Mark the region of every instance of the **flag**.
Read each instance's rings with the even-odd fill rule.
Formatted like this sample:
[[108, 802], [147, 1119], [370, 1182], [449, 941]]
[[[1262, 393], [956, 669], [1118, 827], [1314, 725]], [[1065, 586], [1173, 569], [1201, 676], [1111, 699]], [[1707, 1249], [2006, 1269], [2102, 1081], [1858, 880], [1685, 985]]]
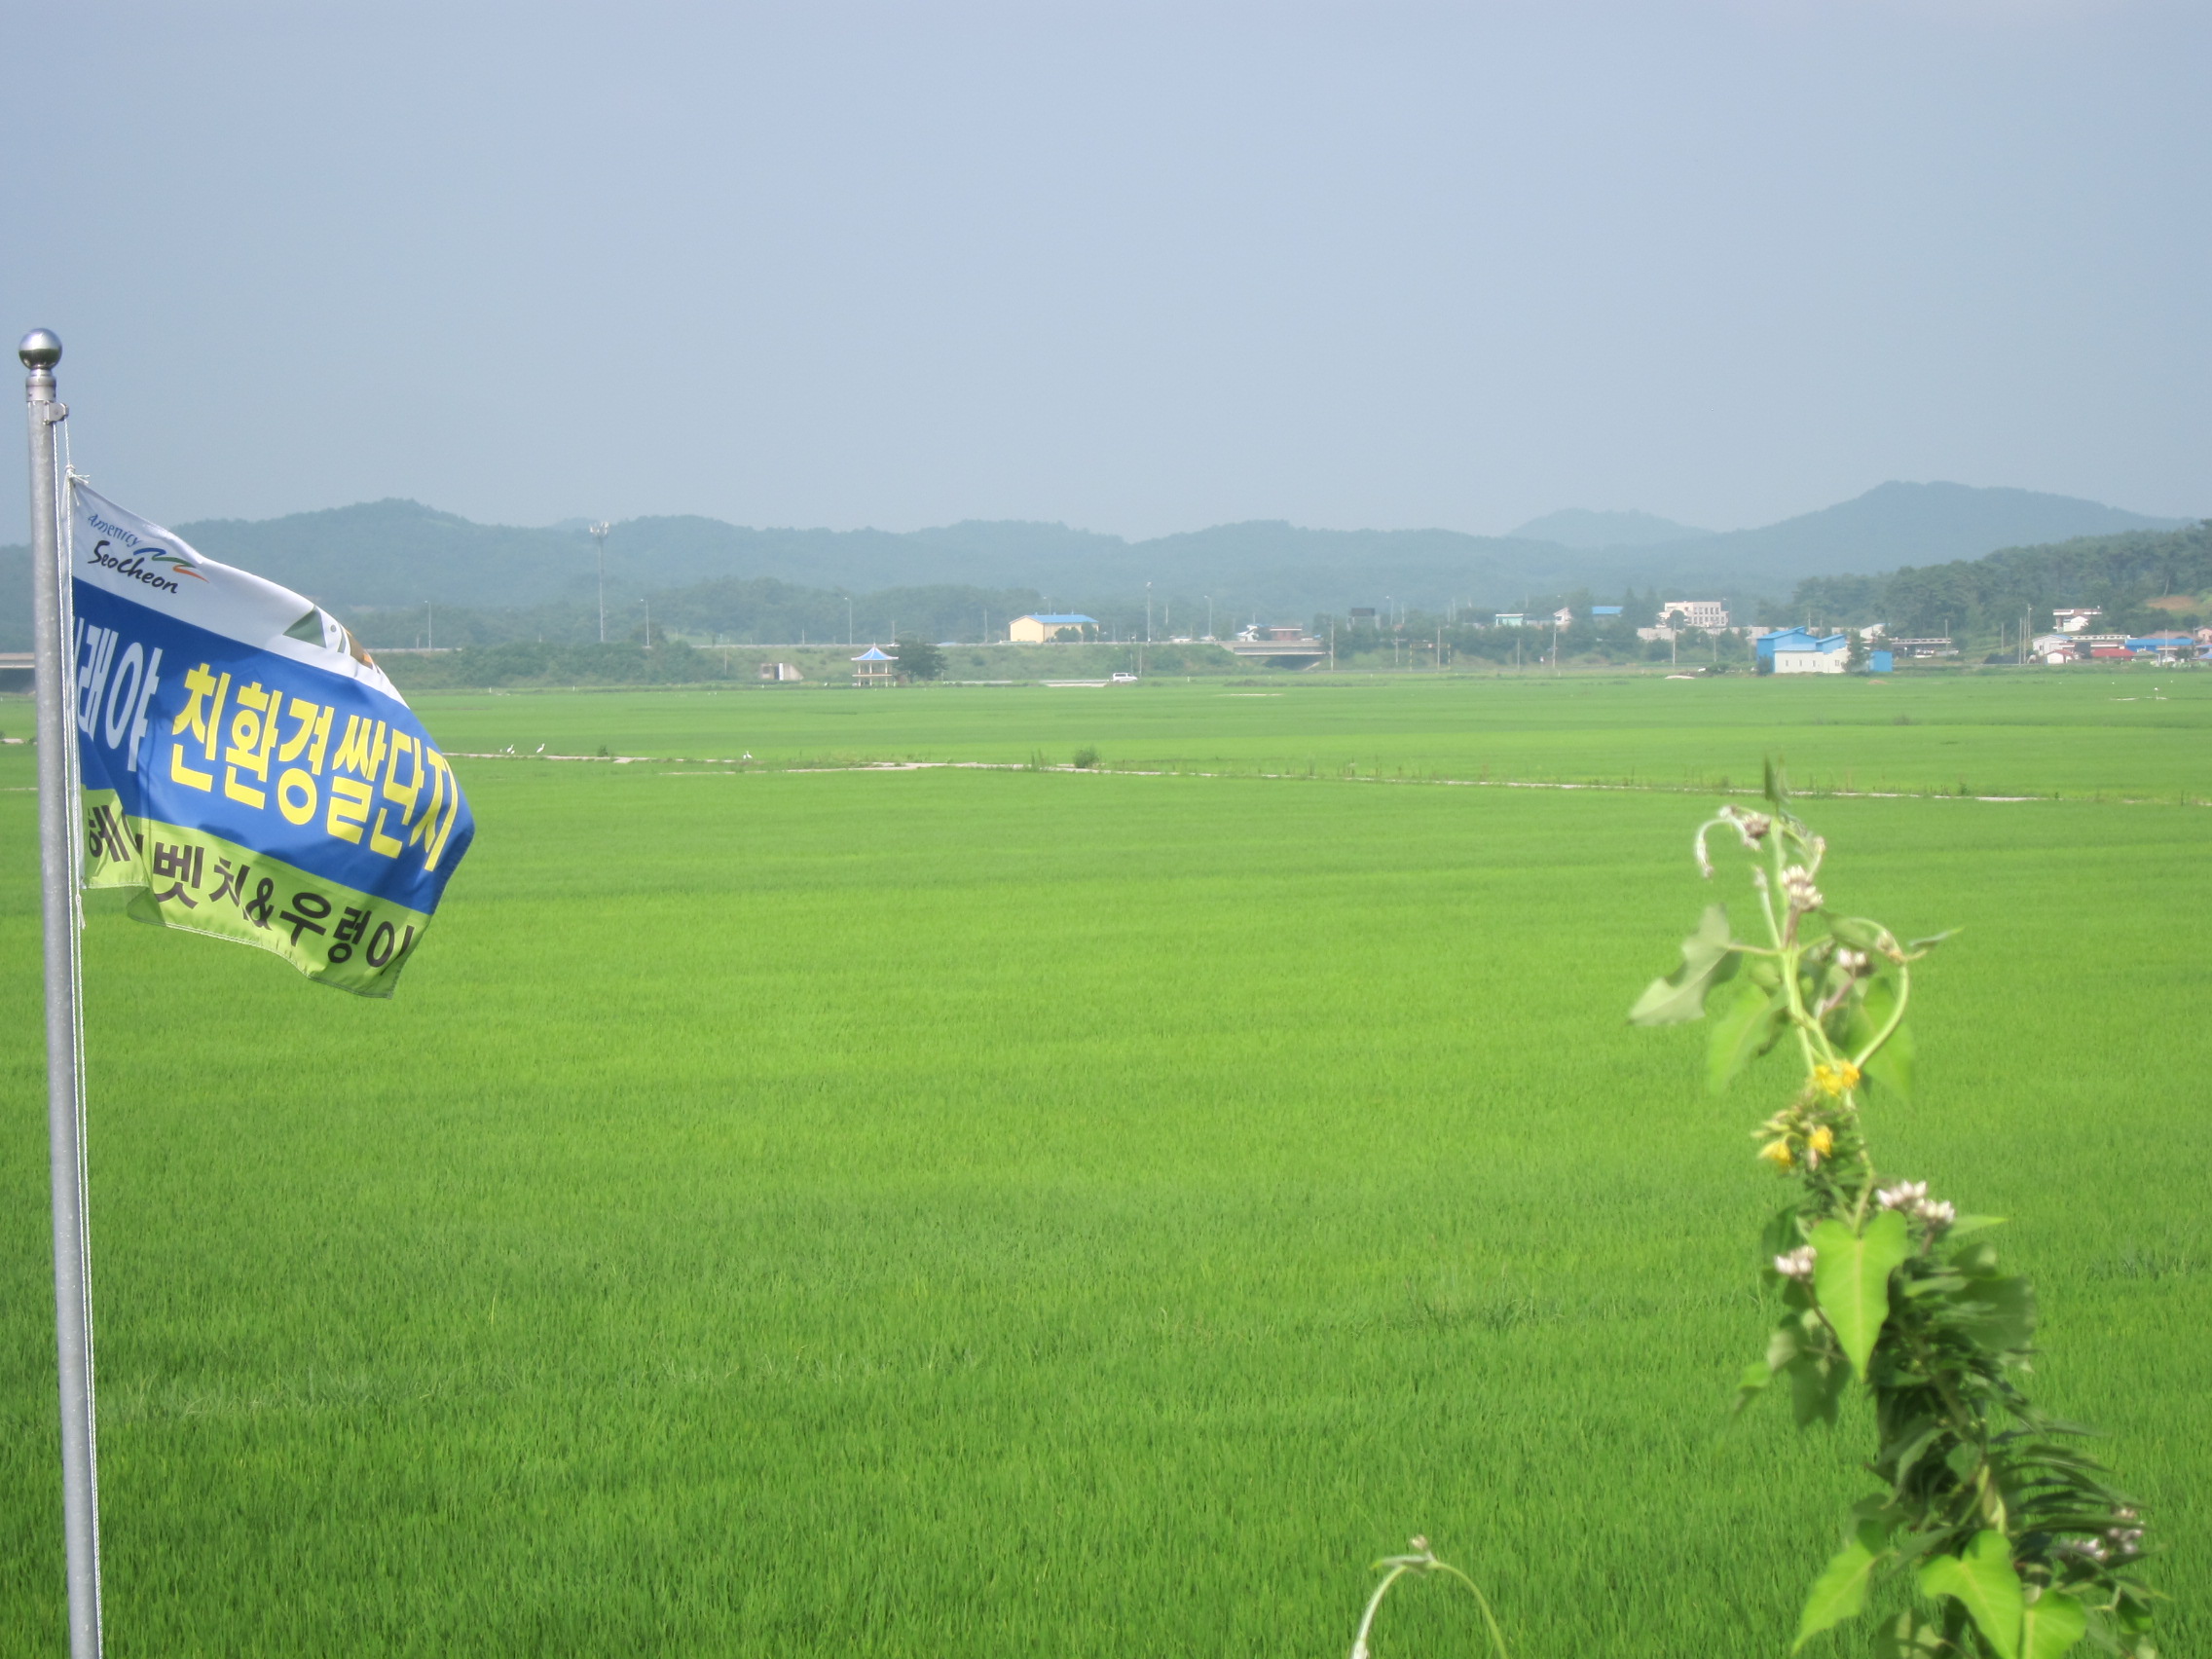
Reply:
[[473, 820], [451, 767], [387, 678], [335, 618], [284, 587], [203, 557], [171, 533], [127, 512], [71, 479], [67, 555], [72, 571], [74, 693], [88, 887], [135, 889], [129, 912], [138, 920], [246, 943], [277, 953], [315, 981], [367, 996], [389, 996], [473, 835]]

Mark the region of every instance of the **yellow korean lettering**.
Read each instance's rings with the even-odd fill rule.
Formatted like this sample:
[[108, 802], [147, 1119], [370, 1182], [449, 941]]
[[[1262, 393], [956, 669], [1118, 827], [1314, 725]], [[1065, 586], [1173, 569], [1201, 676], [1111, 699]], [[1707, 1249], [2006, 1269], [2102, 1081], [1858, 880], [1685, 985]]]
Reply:
[[[383, 788], [386, 798], [398, 803], [402, 811], [402, 828], [412, 823], [424, 781], [425, 770], [419, 741], [395, 729], [390, 735], [389, 756]], [[409, 757], [411, 782], [400, 782], [400, 760], [403, 754]]]
[[[399, 803], [401, 810], [400, 828], [405, 829], [413, 820], [417, 802], [422, 791], [424, 768], [418, 741], [395, 728], [390, 735], [390, 752], [384, 784], [385, 798]], [[402, 840], [383, 833], [390, 807], [379, 807], [375, 826], [370, 832], [369, 843], [373, 851], [396, 859], [404, 847]], [[411, 782], [402, 785], [399, 779], [401, 754], [409, 756]]]
[[278, 806], [285, 819], [296, 826], [304, 826], [313, 819], [317, 803], [317, 790], [314, 778], [307, 771], [297, 768], [287, 768], [279, 777], [276, 791]]
[[421, 756], [430, 769], [432, 795], [431, 803], [419, 820], [409, 839], [424, 844], [425, 869], [435, 869], [459, 811], [461, 796], [457, 781], [453, 779], [450, 766], [441, 754], [425, 743], [421, 746]]
[[330, 798], [324, 828], [329, 834], [358, 844], [362, 837], [362, 831], [372, 800], [373, 785], [363, 780], [333, 775], [329, 781]]
[[185, 765], [183, 744], [171, 742], [170, 776], [174, 782], [203, 791], [212, 791], [212, 767], [224, 705], [227, 699], [231, 678], [228, 672], [216, 677], [208, 663], [203, 663], [185, 674], [184, 684], [188, 694], [185, 706], [174, 718], [171, 728], [172, 739], [188, 732], [201, 743], [202, 758], [211, 766], [204, 772]]
[[290, 699], [287, 711], [290, 718], [300, 722], [296, 730], [286, 738], [277, 753], [277, 759], [289, 763], [299, 760], [304, 752], [307, 756], [309, 775], [318, 774], [322, 768], [329, 730], [334, 713], [332, 707], [295, 696]]
[[267, 784], [270, 758], [277, 738], [276, 714], [282, 700], [281, 692], [264, 689], [257, 681], [237, 691], [237, 711], [231, 722], [231, 744], [224, 754], [226, 765], [224, 792], [227, 797], [259, 810], [267, 806], [267, 791], [240, 781], [240, 771], [250, 772], [263, 785]]
[[386, 750], [387, 730], [384, 722], [361, 716], [349, 716], [347, 729], [333, 763], [334, 769], [352, 772], [357, 776], [374, 782], [382, 765]]
[[172, 781], [204, 792], [211, 791], [213, 783], [212, 772], [195, 770], [184, 765], [184, 751], [182, 746], [172, 744], [170, 751], [170, 777]]

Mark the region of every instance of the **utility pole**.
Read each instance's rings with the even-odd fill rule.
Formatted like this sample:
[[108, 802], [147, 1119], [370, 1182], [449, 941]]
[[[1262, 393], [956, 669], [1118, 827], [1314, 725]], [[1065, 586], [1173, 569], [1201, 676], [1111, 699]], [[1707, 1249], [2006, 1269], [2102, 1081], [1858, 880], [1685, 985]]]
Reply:
[[854, 629], [851, 596], [846, 596], [845, 602], [848, 612], [848, 637], [847, 644], [849, 647], [853, 643]]
[[427, 648], [434, 650], [434, 620], [431, 602], [425, 600], [425, 645]]
[[604, 556], [607, 536], [610, 529], [610, 524], [607, 522], [596, 522], [589, 527], [589, 532], [595, 541], [597, 551], [599, 641], [602, 645], [607, 643]]
[[644, 607], [645, 618], [645, 648], [649, 652], [652, 643], [650, 627], [649, 599], [641, 602]]
[[1210, 643], [1214, 638], [1213, 604], [1210, 594], [1205, 596], [1207, 607], [1207, 617], [1206, 638]]
[[1148, 580], [1145, 585], [1146, 597], [1146, 630], [1145, 639], [1148, 645], [1153, 641], [1152, 618], [1152, 597], [1153, 583]]

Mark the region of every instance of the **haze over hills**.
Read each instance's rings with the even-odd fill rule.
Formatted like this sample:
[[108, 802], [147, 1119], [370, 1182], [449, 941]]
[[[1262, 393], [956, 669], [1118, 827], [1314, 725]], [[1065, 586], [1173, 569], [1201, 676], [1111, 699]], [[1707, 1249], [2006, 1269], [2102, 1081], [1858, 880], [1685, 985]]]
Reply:
[[[2058, 495], [1945, 484], [1887, 483], [1852, 500], [1763, 528], [1714, 535], [1641, 513], [1557, 512], [1507, 537], [1448, 531], [1316, 531], [1266, 520], [1134, 541], [1053, 524], [973, 522], [907, 533], [744, 528], [701, 517], [648, 517], [614, 525], [606, 547], [609, 615], [633, 618], [641, 597], [711, 583], [761, 580], [858, 594], [949, 586], [987, 590], [992, 601], [1081, 608], [1105, 619], [1141, 617], [1148, 582], [1157, 602], [1175, 606], [1181, 632], [1200, 626], [1193, 611], [1209, 598], [1223, 625], [1255, 614], [1286, 619], [1393, 603], [1422, 609], [1518, 608], [1529, 598], [1586, 589], [1608, 597], [1631, 588], [1727, 598], [1741, 609], [1788, 595], [1802, 578], [1972, 559], [1994, 550], [2178, 524]], [[406, 500], [390, 499], [264, 521], [208, 521], [173, 527], [195, 547], [290, 585], [341, 614], [432, 605], [516, 611], [590, 603], [595, 593], [595, 547], [582, 523], [535, 529], [482, 525]], [[27, 586], [20, 548], [5, 550], [9, 593], [0, 641], [19, 649], [26, 641]], [[1594, 534], [1628, 537], [1592, 546]]]
[[1514, 538], [1549, 541], [1566, 547], [1588, 549], [1651, 546], [1709, 536], [1713, 532], [1692, 528], [1641, 511], [1595, 511], [1587, 509], [1563, 509], [1530, 521], [1508, 533]]

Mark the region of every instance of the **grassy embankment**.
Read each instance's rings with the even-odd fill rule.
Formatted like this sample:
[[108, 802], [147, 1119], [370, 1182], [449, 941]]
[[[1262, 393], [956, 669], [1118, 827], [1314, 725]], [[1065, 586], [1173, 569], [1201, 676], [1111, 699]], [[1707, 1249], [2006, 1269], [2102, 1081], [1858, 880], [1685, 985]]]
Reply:
[[[721, 776], [693, 767], [462, 763], [483, 833], [397, 1000], [362, 1005], [307, 987], [270, 959], [96, 915], [87, 937], [110, 1627], [115, 1653], [1341, 1653], [1374, 1556], [1422, 1530], [1488, 1582], [1522, 1654], [1747, 1655], [1780, 1652], [1865, 1437], [1795, 1436], [1778, 1411], [1731, 1424], [1726, 1390], [1765, 1339], [1749, 1250], [1775, 1188], [1751, 1157], [1758, 1077], [1719, 1103], [1699, 1097], [1697, 1033], [1633, 1033], [1620, 1016], [1704, 897], [1685, 857], [1698, 803], [1673, 794], [1579, 794], [1027, 772]], [[1924, 977], [1921, 1095], [1883, 1109], [1882, 1143], [1900, 1167], [2010, 1221], [2007, 1252], [2039, 1277], [2046, 1321], [2039, 1398], [2114, 1431], [2105, 1452], [2154, 1505], [2175, 1653], [2203, 1644], [2212, 1423], [2201, 1333], [2212, 1319], [2202, 1013], [2212, 815], [2179, 806], [1905, 800], [1818, 803], [1838, 859], [1830, 895], [1908, 926], [1968, 929]], [[1675, 684], [1471, 705], [1451, 689], [1210, 704], [1162, 693], [894, 694], [860, 710], [854, 744], [1022, 756], [1044, 742], [1257, 766], [1306, 753], [1454, 772], [1483, 753], [1622, 776], [1670, 764], [1750, 773], [1763, 745], [1940, 787], [1952, 761], [1921, 747], [1942, 730], [2019, 792], [2102, 788], [2121, 745], [2146, 796], [2198, 790], [2203, 702], [2044, 709], [2014, 734], [1992, 705], [1911, 703], [1923, 724], [1815, 725], [1809, 699], [1687, 724]], [[57, 1652], [59, 1588], [27, 751], [1, 751], [10, 1127], [0, 1139], [0, 1651]], [[707, 749], [754, 719], [788, 719], [791, 754], [834, 747], [801, 701], [636, 696], [437, 702], [428, 718], [457, 750], [529, 716], [642, 748]], [[1392, 1615], [1397, 1652], [1465, 1651], [1464, 1610], [1419, 1595]]]

